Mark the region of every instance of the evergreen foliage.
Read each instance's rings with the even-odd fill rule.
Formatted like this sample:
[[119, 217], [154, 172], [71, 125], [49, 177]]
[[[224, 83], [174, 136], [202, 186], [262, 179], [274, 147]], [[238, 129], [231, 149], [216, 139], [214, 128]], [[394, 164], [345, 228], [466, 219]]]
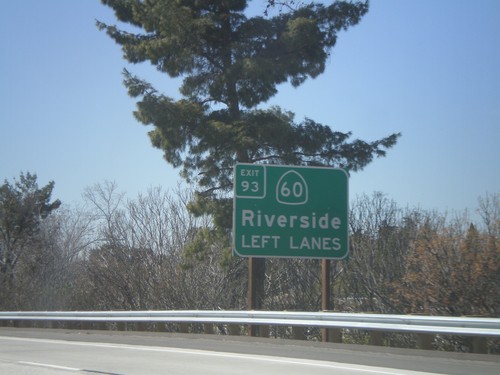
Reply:
[[19, 273], [17, 269], [21, 263], [25, 262], [32, 257], [30, 253], [39, 241], [39, 233], [42, 220], [46, 219], [50, 214], [60, 206], [61, 202], [57, 200], [50, 202], [54, 182], [49, 182], [46, 186], [39, 188], [36, 174], [21, 173], [19, 179], [12, 184], [5, 180], [3, 185], [0, 185], [0, 307], [15, 307], [17, 298], [14, 291]]
[[[238, 162], [342, 167], [350, 171], [360, 170], [377, 157], [384, 156], [387, 149], [396, 144], [399, 133], [374, 141], [350, 140], [351, 134], [335, 131], [329, 126], [307, 119], [297, 123], [292, 113], [277, 107], [265, 109], [257, 107], [277, 93], [277, 84], [288, 82], [297, 87], [309, 78], [315, 78], [323, 72], [338, 32], [357, 24], [368, 10], [368, 3], [339, 1], [326, 5], [316, 2], [307, 5], [283, 7], [275, 16], [259, 16], [249, 18], [244, 14], [249, 2], [242, 0], [146, 0], [102, 0], [102, 3], [112, 8], [118, 20], [131, 26], [124, 25], [125, 29], [97, 21], [98, 27], [103, 30], [121, 46], [126, 60], [132, 63], [150, 62], [160, 71], [172, 77], [182, 77], [181, 100], [175, 100], [159, 92], [149, 83], [125, 70], [125, 84], [130, 95], [138, 99], [135, 116], [142, 124], [155, 126], [149, 133], [153, 146], [163, 150], [166, 161], [173, 166], [182, 168], [181, 174], [187, 181], [197, 183], [201, 190], [196, 203], [191, 206], [193, 212], [200, 214], [211, 213], [217, 224], [229, 229], [231, 204], [227, 194], [232, 188], [232, 167]], [[268, 10], [277, 4], [273, 1], [268, 3]]]

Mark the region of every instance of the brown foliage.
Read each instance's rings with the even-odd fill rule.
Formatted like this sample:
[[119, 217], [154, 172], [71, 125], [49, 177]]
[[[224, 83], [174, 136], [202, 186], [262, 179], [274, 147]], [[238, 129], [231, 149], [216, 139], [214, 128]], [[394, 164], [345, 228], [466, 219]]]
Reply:
[[417, 238], [411, 245], [406, 264], [406, 271], [401, 285], [397, 287], [397, 295], [408, 313], [419, 313], [443, 315], [477, 315], [498, 316], [500, 312], [500, 275], [499, 271], [500, 251], [496, 236], [486, 233], [480, 233], [472, 223], [466, 232], [457, 233], [448, 227], [435, 229], [425, 226], [420, 229]]

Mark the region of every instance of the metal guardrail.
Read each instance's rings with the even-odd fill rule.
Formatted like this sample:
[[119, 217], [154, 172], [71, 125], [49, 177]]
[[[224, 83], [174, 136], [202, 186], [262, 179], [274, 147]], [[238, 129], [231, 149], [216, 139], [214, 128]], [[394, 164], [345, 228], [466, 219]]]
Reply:
[[500, 337], [500, 318], [449, 317], [377, 314], [349, 313], [318, 312], [232, 311], [180, 310], [178, 311], [60, 311], [0, 312], [0, 321], [80, 321], [103, 322], [153, 322], [176, 323], [196, 323], [270, 325], [348, 329], [354, 329], [376, 331], [409, 332], [428, 334], [440, 334], [491, 337]]

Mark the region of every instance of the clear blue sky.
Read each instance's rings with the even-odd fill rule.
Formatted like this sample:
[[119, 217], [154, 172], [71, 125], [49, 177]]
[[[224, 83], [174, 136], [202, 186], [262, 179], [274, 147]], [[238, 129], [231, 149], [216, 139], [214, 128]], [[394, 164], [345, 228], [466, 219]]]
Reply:
[[[350, 182], [350, 196], [381, 191], [402, 205], [444, 211], [475, 209], [479, 196], [500, 191], [500, 0], [372, 0], [370, 11], [359, 25], [341, 34], [324, 74], [296, 89], [283, 85], [279, 94], [268, 103], [295, 112], [299, 120], [306, 116], [341, 131], [352, 131], [354, 139], [375, 140], [396, 131], [404, 136], [385, 158], [376, 160], [364, 170], [352, 175]], [[95, 19], [115, 24], [113, 13], [97, 0], [3, 1], [0, 16], [0, 180], [16, 178], [22, 170], [37, 173], [40, 184], [55, 180], [54, 197], [68, 203], [79, 203], [85, 187], [108, 180], [113, 181], [131, 197], [151, 186], [174, 187], [180, 180], [177, 172], [163, 160], [161, 151], [151, 147], [147, 133], [150, 129], [136, 122], [132, 115], [135, 105], [122, 84], [121, 72], [124, 67], [153, 82], [159, 90], [170, 96], [176, 96], [179, 83], [157, 73], [150, 65], [129, 66], [122, 58], [120, 48], [95, 26]], [[263, 2], [256, 0], [251, 2], [254, 12], [259, 10]]]

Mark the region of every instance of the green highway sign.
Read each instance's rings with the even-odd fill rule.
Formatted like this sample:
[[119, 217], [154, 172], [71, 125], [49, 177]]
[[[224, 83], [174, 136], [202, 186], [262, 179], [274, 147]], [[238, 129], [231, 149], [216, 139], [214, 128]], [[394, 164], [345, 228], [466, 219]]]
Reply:
[[284, 257], [323, 258], [342, 259], [348, 256], [348, 176], [344, 170], [331, 168], [269, 165], [238, 163], [234, 169], [233, 243], [234, 254], [245, 257]]

